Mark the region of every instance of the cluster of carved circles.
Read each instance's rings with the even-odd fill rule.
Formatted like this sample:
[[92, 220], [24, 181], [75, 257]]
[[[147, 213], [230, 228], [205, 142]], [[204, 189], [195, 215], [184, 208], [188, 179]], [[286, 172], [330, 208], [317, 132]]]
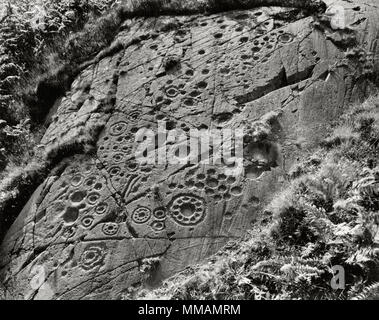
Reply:
[[206, 210], [204, 201], [201, 197], [191, 194], [184, 194], [175, 197], [172, 201], [169, 207], [170, 217], [178, 224], [184, 226], [193, 226], [197, 225], [203, 221], [206, 215]]
[[106, 252], [102, 246], [95, 245], [91, 245], [84, 250], [80, 258], [80, 263], [81, 267], [85, 270], [90, 270], [100, 266], [104, 263]]
[[165, 229], [165, 223], [167, 216], [166, 210], [165, 207], [158, 207], [154, 209], [153, 214], [153, 220], [150, 225], [153, 230], [157, 232], [162, 231]]
[[80, 229], [82, 233], [91, 229], [106, 216], [110, 213], [111, 204], [106, 181], [98, 172], [94, 163], [90, 162], [83, 165], [74, 166], [68, 169], [62, 178], [60, 185], [56, 187], [55, 194], [59, 195], [48, 208], [48, 214], [59, 219], [59, 223], [62, 223], [61, 236], [67, 240], [73, 238]]
[[134, 223], [138, 225], [149, 225], [153, 231], [158, 232], [163, 231], [166, 227], [165, 223], [167, 216], [165, 207], [158, 207], [153, 210], [147, 207], [143, 206], [138, 206], [132, 213], [131, 218]]
[[[98, 142], [97, 157], [105, 169], [111, 187], [125, 200], [131, 199], [154, 178], [152, 172], [156, 170], [155, 166], [138, 164], [133, 158], [135, 134], [149, 115], [145, 107], [158, 106], [162, 109], [150, 117], [168, 122], [177, 104], [187, 110], [205, 109], [204, 101], [212, 97], [215, 90], [234, 81], [237, 85], [233, 95], [241, 88], [246, 91], [255, 84], [250, 81], [251, 74], [255, 74], [257, 78], [266, 76], [264, 72], [253, 68], [266, 64], [279, 48], [294, 42], [297, 36], [289, 32], [286, 27], [286, 22], [275, 21], [263, 10], [255, 10], [244, 13], [236, 13], [231, 17], [208, 18], [198, 23], [197, 27], [202, 29], [207, 39], [191, 50], [192, 60], [202, 60], [202, 64], [196, 68], [187, 61], [180, 61], [181, 67], [178, 75], [165, 75], [156, 79], [155, 70], [151, 70], [152, 78], [144, 84], [138, 94], [142, 93], [143, 105], [120, 101], [115, 106], [117, 112], [111, 116]], [[149, 227], [156, 232], [164, 231], [168, 220], [180, 226], [191, 227], [198, 225], [205, 220], [207, 212], [206, 202], [216, 205], [227, 202], [241, 196], [243, 192], [241, 181], [213, 168], [201, 171], [195, 171], [182, 179], [167, 183], [167, 195], [169, 202], [157, 207], [143, 203], [130, 212], [129, 220], [142, 228]], [[91, 164], [69, 174], [70, 179], [66, 199], [58, 199], [54, 205], [57, 215], [63, 218], [62, 236], [67, 239], [73, 238], [79, 229], [91, 230], [97, 226], [104, 236], [114, 236], [119, 234], [122, 227], [121, 223], [109, 222], [106, 218], [114, 204], [105, 197], [106, 181], [93, 172], [95, 165]], [[83, 255], [83, 264], [90, 266], [92, 255], [100, 257], [101, 248], [92, 248], [87, 255]], [[178, 43], [191, 38], [191, 34], [178, 29], [174, 34]], [[187, 120], [182, 123], [176, 122], [174, 126], [189, 132], [191, 121]], [[158, 50], [164, 43], [160, 41], [149, 46], [152, 51]], [[221, 79], [216, 85], [213, 78], [216, 73]], [[219, 50], [209, 50], [213, 46]], [[219, 51], [224, 52], [220, 57]], [[98, 259], [94, 258], [95, 264]]]
[[141, 206], [134, 210], [131, 217], [133, 221], [137, 224], [143, 224], [150, 220], [151, 214], [151, 209]]
[[107, 125], [104, 136], [102, 136], [98, 143], [98, 157], [107, 167], [112, 168], [112, 166], [123, 167], [123, 165], [128, 159], [132, 153], [133, 149], [134, 134], [130, 130], [130, 120], [126, 117], [121, 115], [115, 119], [113, 123]]
[[112, 222], [106, 222], [102, 227], [102, 231], [105, 235], [109, 236], [113, 236], [117, 234], [119, 230], [119, 224]]
[[212, 200], [216, 203], [223, 201], [228, 201], [235, 197], [239, 197], [243, 192], [241, 183], [236, 176], [228, 175], [223, 172], [218, 170], [215, 168], [210, 168], [207, 170], [202, 171], [194, 170], [189, 170], [186, 174], [183, 182], [179, 181], [169, 181], [168, 186], [169, 192], [182, 192], [185, 190], [192, 192], [203, 194], [207, 200]]

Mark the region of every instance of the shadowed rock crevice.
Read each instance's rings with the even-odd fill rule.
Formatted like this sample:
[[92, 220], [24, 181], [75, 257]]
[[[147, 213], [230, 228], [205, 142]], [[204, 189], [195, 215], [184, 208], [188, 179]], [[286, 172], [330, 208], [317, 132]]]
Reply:
[[[236, 101], [240, 104], [244, 104], [248, 102], [252, 102], [276, 90], [280, 89], [289, 85], [290, 84], [287, 77], [286, 72], [284, 66], [277, 76], [270, 79], [270, 81], [260, 86], [255, 87], [253, 91], [241, 96], [235, 97]], [[308, 78], [309, 74], [305, 77], [301, 78], [301, 74], [297, 75], [298, 82], [299, 82]]]

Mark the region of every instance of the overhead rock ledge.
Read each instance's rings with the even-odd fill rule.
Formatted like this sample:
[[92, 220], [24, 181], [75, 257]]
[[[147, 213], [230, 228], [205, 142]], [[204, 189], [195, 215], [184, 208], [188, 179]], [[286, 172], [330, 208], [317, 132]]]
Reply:
[[[330, 23], [331, 17], [322, 13], [314, 17], [311, 10], [272, 6], [282, 1], [255, 1], [265, 7], [219, 13], [211, 15], [168, 16], [128, 19], [114, 41], [118, 50], [112, 50], [91, 62], [75, 80], [60, 102], [42, 141], [45, 150], [53, 150], [86, 139], [88, 135], [98, 137], [95, 151], [89, 154], [72, 156], [62, 173], [50, 176], [36, 190], [4, 238], [0, 253], [0, 280], [3, 284], [6, 298], [23, 299], [117, 299], [131, 286], [144, 282], [153, 284], [216, 252], [231, 239], [241, 237], [256, 219], [259, 212], [285, 180], [287, 172], [304, 150], [316, 145], [325, 135], [328, 124], [339, 116], [347, 105], [356, 99], [362, 99], [377, 87], [377, 66], [373, 59], [379, 52], [377, 44], [379, 17], [376, 1], [333, 1], [345, 8], [346, 28], [334, 29]], [[186, 135], [192, 129], [246, 128], [244, 139], [244, 172], [236, 177], [219, 165], [190, 164], [161, 166], [152, 164], [140, 165], [135, 158], [135, 134], [141, 127], [157, 132], [158, 121], [165, 121], [169, 128], [181, 128]], [[308, 1], [289, 1], [295, 7]], [[153, 262], [155, 268], [146, 268]]]

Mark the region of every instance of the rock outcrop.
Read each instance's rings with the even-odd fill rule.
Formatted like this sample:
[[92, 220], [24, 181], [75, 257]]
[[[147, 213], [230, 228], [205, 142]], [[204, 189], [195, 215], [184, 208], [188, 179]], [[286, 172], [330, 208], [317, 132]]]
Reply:
[[[375, 59], [378, 55], [379, 10], [375, 0], [355, 1], [325, 1], [332, 9], [320, 14], [299, 8], [262, 6], [256, 9], [225, 12], [207, 16], [168, 16], [129, 19], [125, 22], [112, 47], [98, 56], [73, 82], [71, 88], [55, 105], [47, 120], [49, 125], [41, 143], [50, 153], [71, 149], [79, 151], [69, 158], [64, 167], [55, 171], [36, 190], [4, 238], [0, 253], [0, 280], [3, 284], [6, 298], [23, 299], [117, 299], [131, 286], [145, 282], [151, 285], [216, 252], [230, 240], [241, 237], [256, 219], [259, 212], [284, 182], [289, 169], [304, 152], [317, 144], [325, 136], [329, 124], [342, 113], [347, 104], [365, 97], [376, 89], [378, 65]], [[214, 165], [201, 163], [163, 164], [142, 164], [137, 161], [135, 136], [141, 128], [158, 133], [158, 122], [165, 122], [167, 130], [179, 128], [188, 139], [192, 128], [204, 135], [212, 129], [245, 129], [243, 139], [244, 171], [237, 175], [224, 161]], [[172, 141], [155, 147], [177, 156], [177, 145]], [[337, 14], [343, 14], [343, 23], [335, 18]], [[74, 148], [90, 143], [91, 148]], [[159, 140], [159, 134], [152, 137], [152, 141]]]

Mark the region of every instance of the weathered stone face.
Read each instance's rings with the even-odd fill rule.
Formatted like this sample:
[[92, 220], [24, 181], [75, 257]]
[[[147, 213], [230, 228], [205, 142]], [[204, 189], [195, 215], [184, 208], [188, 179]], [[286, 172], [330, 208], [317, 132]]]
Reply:
[[[259, 212], [283, 183], [290, 167], [302, 153], [322, 139], [330, 122], [336, 119], [351, 100], [364, 97], [373, 89], [377, 66], [372, 59], [379, 51], [376, 42], [379, 28], [376, 1], [372, 0], [366, 4], [339, 2], [344, 6], [346, 26], [355, 29], [332, 29], [330, 22], [331, 16], [324, 16], [321, 22], [299, 10], [271, 7], [206, 16], [164, 17], [128, 21], [116, 40], [123, 44], [123, 48], [91, 65], [81, 73], [60, 103], [42, 142], [46, 148], [72, 141], [79, 141], [103, 127], [97, 141], [95, 154], [71, 157], [68, 165], [61, 174], [51, 176], [36, 191], [4, 239], [1, 250], [1, 281], [6, 285], [6, 298], [115, 299], [132, 285], [146, 280], [145, 266], [148, 258], [160, 257], [159, 265], [148, 280], [153, 282], [170, 275], [213, 254], [231, 239], [243, 236]], [[198, 129], [205, 134], [208, 129], [245, 128], [244, 145], [244, 172], [236, 176], [226, 169], [226, 165], [189, 164], [173, 165], [140, 165], [135, 158], [135, 135], [141, 127], [157, 132], [158, 121], [166, 121], [168, 129], [179, 128], [188, 136], [190, 129]], [[362, 48], [359, 57], [345, 55], [353, 48]], [[168, 145], [169, 152], [177, 152]]]

